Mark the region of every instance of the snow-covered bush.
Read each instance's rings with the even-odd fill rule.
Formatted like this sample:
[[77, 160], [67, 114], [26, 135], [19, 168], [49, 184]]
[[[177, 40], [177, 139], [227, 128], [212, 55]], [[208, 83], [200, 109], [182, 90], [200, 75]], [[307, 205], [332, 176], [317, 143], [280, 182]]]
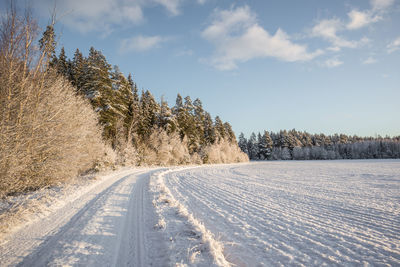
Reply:
[[17, 16], [15, 10], [11, 10], [5, 18], [1, 25], [2, 31], [0, 38], [0, 197], [6, 195], [48, 186], [75, 177], [79, 173], [94, 167], [95, 162], [104, 154], [104, 146], [98, 126], [96, 115], [87, 101], [76, 95], [74, 89], [66, 79], [57, 75], [49, 66], [49, 61], [53, 43], [51, 31], [53, 27], [49, 26], [40, 42], [40, 51], [32, 45], [34, 39], [36, 27], [28, 16], [22, 18]]
[[227, 163], [246, 162], [249, 160], [247, 154], [241, 151], [236, 143], [232, 143], [225, 139], [221, 139], [213, 144], [206, 147], [204, 151], [204, 163], [211, 163], [209, 164], [218, 163]]
[[140, 153], [140, 160], [142, 164], [167, 166], [170, 165], [178, 165], [191, 163], [191, 157], [188, 150], [187, 146], [187, 142], [185, 138], [181, 140], [177, 132], [168, 134], [163, 128], [153, 129], [153, 130], [148, 140], [141, 146]]
[[[75, 177], [78, 173], [94, 167], [94, 163], [99, 160], [104, 150], [100, 131], [97, 125], [97, 118], [89, 104], [83, 99], [76, 96], [72, 87], [63, 78], [48, 74], [40, 87], [35, 81], [28, 81], [22, 91], [17, 97], [13, 97], [9, 100], [5, 98], [4, 92], [9, 86], [5, 80], [0, 79], [1, 100], [2, 104], [6, 102], [6, 106], [10, 105], [10, 109], [3, 109], [0, 115], [3, 119], [0, 125], [0, 177], [1, 181], [0, 188], [1, 193], [10, 193], [28, 190], [50, 185], [69, 178]], [[7, 112], [14, 113], [8, 119]], [[39, 96], [37, 90], [41, 91]]]
[[123, 166], [134, 166], [138, 164], [138, 154], [136, 149], [133, 145], [132, 141], [130, 137], [126, 132], [126, 130], [123, 126], [123, 122], [121, 121], [117, 123], [116, 139], [115, 144], [115, 151], [114, 149], [115, 156], [114, 161], [116, 165]]

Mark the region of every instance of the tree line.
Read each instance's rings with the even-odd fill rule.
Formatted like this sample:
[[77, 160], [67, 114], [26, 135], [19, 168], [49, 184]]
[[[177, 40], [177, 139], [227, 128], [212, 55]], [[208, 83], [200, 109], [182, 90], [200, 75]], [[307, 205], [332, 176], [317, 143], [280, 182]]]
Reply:
[[20, 15], [12, 2], [0, 20], [0, 197], [49, 186], [75, 177], [90, 170], [96, 170], [123, 165], [171, 165], [239, 162], [248, 160], [247, 155], [240, 150], [230, 124], [221, 120], [218, 116], [213, 119], [203, 106], [199, 98], [192, 101], [189, 96], [183, 97], [178, 94], [175, 105], [171, 107], [162, 99], [159, 103], [148, 89], [140, 92], [131, 75], [125, 76], [117, 66], [111, 67], [102, 53], [92, 47], [86, 57], [77, 49], [72, 59], [68, 59], [62, 47], [58, 56], [55, 52], [57, 47], [54, 21], [39, 35], [38, 26], [28, 9]]
[[[116, 65], [112, 67], [101, 52], [91, 47], [86, 58], [77, 48], [72, 59], [68, 59], [62, 47], [58, 56], [53, 54], [49, 67], [56, 69], [57, 73], [67, 78], [75, 88], [77, 94], [89, 100], [94, 110], [99, 116], [99, 121], [102, 126], [104, 139], [108, 141], [113, 149], [118, 149], [121, 142], [128, 142], [139, 152], [143, 152], [143, 145], [148, 144], [152, 134], [163, 132], [168, 136], [174, 137], [178, 135], [180, 139], [185, 145], [190, 156], [196, 155], [198, 163], [209, 163], [210, 159], [206, 152], [206, 148], [218, 143], [225, 142], [233, 146], [237, 146], [237, 140], [230, 124], [221, 120], [217, 115], [213, 121], [209, 112], [204, 110], [201, 100], [197, 98], [193, 102], [189, 95], [183, 98], [180, 94], [177, 95], [175, 105], [171, 107], [163, 99], [158, 103], [148, 89], [140, 92], [130, 73], [126, 78]], [[143, 155], [139, 153], [139, 163], [146, 161]]]
[[252, 133], [247, 140], [243, 133], [240, 134], [238, 144], [241, 150], [247, 154], [251, 160], [315, 160], [338, 159], [377, 159], [400, 158], [400, 136], [394, 137], [383, 137], [379, 136], [375, 137], [367, 137], [351, 136], [343, 134], [326, 135], [324, 134], [313, 134], [303, 131], [291, 130], [282, 130], [276, 133], [266, 131], [262, 134], [258, 134]]

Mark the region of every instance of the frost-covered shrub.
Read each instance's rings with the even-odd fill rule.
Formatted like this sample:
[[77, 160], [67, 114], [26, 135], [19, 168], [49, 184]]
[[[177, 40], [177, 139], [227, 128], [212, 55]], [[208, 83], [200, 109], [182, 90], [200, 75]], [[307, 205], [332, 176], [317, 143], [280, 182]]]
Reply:
[[121, 121], [117, 123], [117, 127], [115, 145], [115, 151], [114, 149], [115, 156], [114, 161], [116, 165], [123, 166], [134, 166], [138, 164], [138, 153], [136, 149], [133, 145], [131, 138], [129, 134], [127, 134], [126, 130], [123, 126], [123, 122]]
[[[0, 115], [3, 119], [0, 124], [0, 192], [4, 194], [30, 190], [53, 184], [74, 177], [79, 173], [94, 167], [95, 162], [99, 161], [104, 152], [104, 146], [102, 142], [100, 130], [97, 124], [97, 118], [90, 105], [83, 99], [75, 95], [74, 90], [69, 83], [62, 78], [48, 73], [40, 85], [35, 81], [28, 80], [18, 95], [9, 100], [4, 92], [10, 87], [14, 89], [14, 85], [1, 78], [0, 83], [0, 100], [2, 104], [11, 108], [3, 108]], [[13, 113], [9, 118], [8, 112]], [[40, 86], [40, 94], [37, 92]]]
[[138, 154], [131, 142], [127, 142], [117, 149], [116, 154], [116, 162], [115, 160], [116, 165], [127, 166], [136, 166], [137, 164], [137, 160]]
[[236, 143], [232, 143], [225, 139], [221, 139], [213, 144], [206, 147], [204, 151], [204, 163], [227, 163], [246, 162], [249, 160], [247, 154], [241, 151]]
[[78, 97], [70, 83], [49, 68], [49, 62], [53, 45], [51, 31], [53, 27], [48, 27], [46, 33], [40, 43], [40, 51], [32, 45], [34, 40], [36, 27], [28, 15], [22, 18], [17, 16], [15, 10], [11, 10], [4, 18], [1, 27], [2, 31], [0, 37], [0, 197], [6, 195], [44, 187], [75, 177], [79, 173], [94, 167], [94, 165], [104, 153], [104, 145], [102, 141], [100, 130], [97, 124], [97, 116], [85, 99]]
[[174, 133], [168, 134], [164, 129], [158, 128], [160, 129], [153, 129], [153, 130], [149, 138], [142, 146], [140, 150], [140, 156], [142, 164], [155, 165], [160, 165], [164, 166], [173, 165], [187, 164], [191, 162], [191, 157], [188, 150], [187, 145], [186, 139], [181, 140], [178, 133]]
[[101, 171], [115, 168], [119, 161], [119, 156], [117, 152], [109, 145], [105, 145], [103, 151], [97, 160], [96, 159], [94, 170], [97, 171]]
[[190, 162], [191, 164], [195, 164], [199, 165], [203, 163], [203, 160], [200, 153], [202, 152], [198, 153], [195, 153], [191, 155]]
[[227, 163], [244, 162], [248, 161], [248, 156], [240, 150], [236, 143], [229, 142], [228, 140], [222, 139], [220, 141], [206, 147], [198, 153], [194, 153], [190, 156], [186, 137], [182, 141], [177, 132], [168, 134], [165, 130], [160, 128], [153, 130], [149, 138], [139, 150], [140, 164], [157, 165], [167, 166], [174, 165], [212, 163]]

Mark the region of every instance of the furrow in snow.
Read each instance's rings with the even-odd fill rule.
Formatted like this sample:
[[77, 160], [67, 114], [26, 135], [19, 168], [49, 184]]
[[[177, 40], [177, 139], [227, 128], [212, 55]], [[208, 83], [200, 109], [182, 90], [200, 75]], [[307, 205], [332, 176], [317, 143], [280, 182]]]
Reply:
[[184, 170], [167, 174], [165, 180], [175, 198], [187, 208], [196, 218], [200, 218], [208, 229], [219, 236], [225, 247], [225, 254], [236, 264], [302, 264], [306, 265], [335, 264], [398, 264], [400, 260], [399, 232], [400, 228], [398, 217], [400, 207], [397, 201], [400, 190], [399, 161], [335, 161], [333, 162], [272, 162], [197, 168]]
[[[242, 195], [236, 194], [233, 192], [228, 192], [231, 194], [229, 203], [218, 197], [219, 196], [224, 196], [223, 192], [214, 187], [205, 189], [195, 187], [191, 192], [191, 195], [196, 198], [196, 202], [208, 202], [215, 207], [215, 203], [222, 203], [226, 206], [230, 206], [232, 211], [240, 203], [246, 203], [245, 207], [250, 207], [251, 216], [256, 219], [261, 219], [256, 216], [258, 214], [263, 215], [263, 210], [264, 206], [260, 206], [257, 202], [250, 200]], [[386, 242], [380, 242], [373, 239], [376, 237], [380, 237], [383, 230], [388, 235], [389, 233], [393, 233], [397, 230], [389, 228], [383, 226], [378, 228], [376, 223], [368, 222], [369, 216], [363, 216], [366, 218], [360, 218], [356, 217], [352, 214], [353, 217], [346, 216], [341, 216], [341, 220], [353, 219], [351, 223], [359, 223], [359, 227], [370, 229], [368, 236], [363, 234], [362, 231], [360, 234], [367, 243], [373, 241], [378, 243], [383, 246], [386, 246]], [[321, 228], [322, 232], [326, 232], [328, 227], [323, 216], [329, 215], [332, 218], [336, 218], [338, 214], [345, 214], [341, 209], [333, 214], [329, 213], [330, 205], [325, 207], [321, 216], [315, 217], [312, 216], [312, 211], [310, 212], [306, 210], [291, 210], [291, 212], [306, 220], [311, 223], [309, 227], [314, 228]], [[186, 179], [182, 179], [181, 183], [179, 186], [183, 188], [190, 188], [194, 186], [192, 182], [195, 181], [196, 177], [186, 177]], [[280, 209], [275, 211], [276, 214], [285, 215], [288, 209], [285, 205], [281, 205]], [[281, 216], [281, 220], [274, 222], [281, 225], [289, 223], [284, 218], [288, 216]], [[335, 230], [343, 229], [343, 235], [347, 235], [345, 229], [338, 222], [335, 226]], [[379, 229], [379, 232], [371, 229]], [[201, 192], [201, 197], [196, 197], [199, 196], [199, 192]], [[312, 199], [316, 202], [319, 199]], [[247, 192], [245, 193], [249, 194], [252, 192]], [[316, 236], [317, 240], [319, 235]], [[355, 214], [357, 211], [353, 211]]]

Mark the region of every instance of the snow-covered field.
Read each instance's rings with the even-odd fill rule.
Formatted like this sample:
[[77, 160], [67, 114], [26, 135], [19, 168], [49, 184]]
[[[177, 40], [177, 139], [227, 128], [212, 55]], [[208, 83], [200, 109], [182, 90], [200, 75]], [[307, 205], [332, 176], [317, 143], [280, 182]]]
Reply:
[[44, 199], [34, 201], [34, 219], [20, 222], [19, 227], [8, 233], [7, 238], [0, 236], [0, 266], [227, 266], [314, 266], [327, 265], [354, 266], [383, 265], [400, 266], [400, 160], [350, 161], [290, 161], [166, 168], [124, 169], [99, 178], [93, 182], [81, 187], [67, 187]]
[[[223, 255], [227, 261], [237, 266], [282, 266], [295, 265], [314, 266], [329, 265], [354, 266], [383, 265], [400, 266], [400, 160], [374, 160], [356, 161], [288, 161], [200, 167], [167, 173], [163, 175], [163, 181], [178, 205], [182, 206], [197, 223], [204, 224], [205, 229], [211, 232], [215, 239], [224, 246]], [[168, 230], [169, 216], [165, 219]]]

